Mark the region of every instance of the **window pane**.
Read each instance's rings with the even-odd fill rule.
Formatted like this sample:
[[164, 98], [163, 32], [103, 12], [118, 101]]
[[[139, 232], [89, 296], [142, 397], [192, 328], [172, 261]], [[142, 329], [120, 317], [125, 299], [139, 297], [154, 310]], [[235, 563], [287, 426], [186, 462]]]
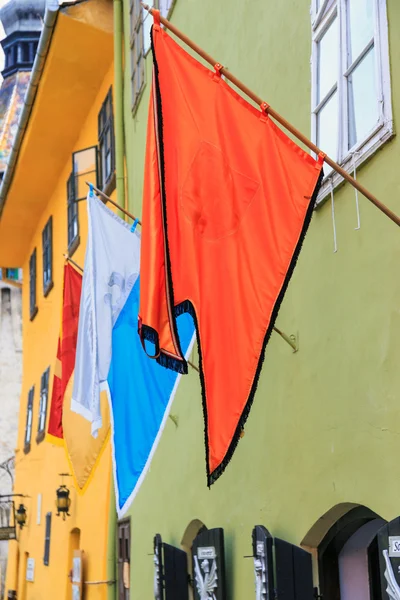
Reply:
[[87, 195], [87, 190], [86, 181], [90, 182], [96, 185], [96, 159], [97, 147], [92, 147], [73, 153], [73, 164], [75, 181], [74, 185], [75, 187], [76, 199], [85, 199]]
[[[327, 13], [333, 4], [334, 4], [335, 0], [328, 0], [327, 4], [323, 13], [323, 15]], [[321, 9], [324, 2], [324, 0], [317, 0], [317, 6], [316, 4], [317, 10], [317, 12]]]
[[378, 121], [379, 116], [375, 69], [375, 51], [373, 47], [348, 78], [348, 108], [349, 134], [348, 145], [350, 149], [356, 143], [362, 140], [371, 130]]
[[31, 438], [32, 422], [32, 410], [30, 407], [28, 410], [28, 411], [27, 433], [26, 434], [26, 442], [27, 444], [30, 443]]
[[[144, 46], [144, 53], [147, 53], [151, 46], [151, 39], [150, 35], [151, 27], [153, 23], [153, 18], [148, 11], [143, 8], [143, 24]], [[154, 2], [150, 2], [152, 3], [147, 3], [151, 6], [153, 6]]]
[[338, 66], [338, 30], [337, 19], [336, 17], [330, 26], [318, 43], [318, 58], [317, 81], [317, 103], [321, 102], [337, 80]]
[[42, 405], [41, 418], [40, 427], [40, 431], [44, 431], [46, 422], [47, 406], [47, 394], [45, 393], [43, 394]]
[[374, 34], [374, 17], [373, 0], [347, 0], [348, 12], [348, 43], [349, 47], [348, 54], [348, 66], [350, 66], [371, 40]]
[[109, 152], [106, 157], [106, 179], [110, 179], [109, 178], [111, 174], [111, 152]]
[[[318, 113], [317, 118], [317, 146], [332, 159], [337, 160], [338, 146], [338, 116], [337, 93], [336, 91], [329, 100]], [[324, 165], [324, 169], [325, 173], [330, 170], [328, 165]]]

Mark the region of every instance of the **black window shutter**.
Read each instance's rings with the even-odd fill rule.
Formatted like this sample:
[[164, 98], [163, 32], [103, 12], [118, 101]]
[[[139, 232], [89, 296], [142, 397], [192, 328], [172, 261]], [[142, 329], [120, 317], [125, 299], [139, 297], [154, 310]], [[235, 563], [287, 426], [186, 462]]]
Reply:
[[30, 258], [30, 263], [29, 267], [30, 275], [30, 318], [33, 319], [36, 314], [37, 310], [36, 301], [36, 281], [37, 261], [36, 248], [35, 248]]
[[313, 600], [314, 596], [313, 583], [312, 562], [312, 558], [310, 553], [300, 548], [285, 541], [275, 538], [275, 558], [276, 580], [277, 597], [281, 600]]
[[115, 170], [115, 149], [114, 126], [112, 92], [112, 86], [109, 90], [98, 115], [98, 172], [97, 186], [103, 189], [105, 185], [109, 182], [111, 177]]
[[262, 586], [263, 593], [262, 598], [266, 600], [275, 600], [273, 562], [273, 538], [267, 529], [264, 526], [258, 525], [254, 527], [252, 534], [253, 556], [255, 561], [256, 581], [258, 576], [261, 580], [257, 584]]
[[130, 592], [130, 580], [128, 587], [125, 587], [126, 582], [124, 579], [124, 571], [127, 566], [130, 570], [130, 555], [131, 539], [130, 520], [126, 519], [118, 523], [118, 538], [117, 542], [118, 546], [117, 550], [118, 556], [118, 600], [129, 600]]
[[112, 86], [109, 91], [109, 96], [110, 118], [110, 131], [111, 153], [111, 172], [115, 172], [115, 143], [114, 120], [113, 106], [112, 91]]
[[216, 600], [226, 600], [227, 596], [226, 587], [225, 562], [224, 541], [224, 532], [222, 528], [207, 530], [203, 530], [198, 534], [193, 543], [192, 549], [193, 571], [193, 587], [195, 600], [201, 600], [201, 590], [208, 587], [209, 595], [214, 594]]
[[33, 407], [34, 393], [34, 386], [29, 390], [28, 397], [27, 411], [26, 422], [25, 433], [24, 448], [24, 452], [27, 453], [30, 451], [31, 444], [32, 430]]
[[46, 292], [50, 291], [49, 290], [49, 286], [52, 285], [53, 281], [53, 268], [52, 270], [53, 264], [53, 237], [52, 216], [50, 216], [48, 223], [48, 265], [50, 274], [49, 275], [49, 280]]
[[189, 600], [189, 582], [187, 568], [187, 556], [184, 551], [163, 542], [160, 534], [156, 534], [154, 538], [154, 566], [155, 570], [154, 585], [155, 598], [162, 600]]
[[44, 560], [43, 558], [44, 565], [48, 566], [49, 564], [50, 548], [51, 526], [51, 512], [46, 513], [45, 537]]
[[160, 534], [156, 534], [153, 541], [154, 547], [154, 567], [155, 571], [154, 582], [154, 586], [155, 598], [159, 598], [160, 600], [164, 600], [164, 587], [163, 583], [164, 577], [163, 558], [162, 547], [162, 539]]
[[44, 294], [46, 297], [52, 287], [53, 282], [52, 271], [52, 217], [51, 215], [43, 230], [42, 235], [43, 261], [43, 288]]
[[164, 579], [165, 600], [189, 600], [188, 589], [187, 555], [184, 551], [163, 542], [163, 557]]
[[375, 558], [378, 554], [380, 577], [380, 581], [373, 580], [374, 575], [371, 563], [369, 559], [370, 573], [370, 586], [375, 589], [378, 588], [380, 593], [377, 598], [386, 600], [392, 597], [382, 590], [390, 589], [392, 592], [393, 597], [397, 597], [395, 591], [400, 585], [400, 517], [398, 517], [386, 524], [379, 530], [375, 539], [370, 546], [368, 553], [370, 559], [373, 557], [375, 548]]

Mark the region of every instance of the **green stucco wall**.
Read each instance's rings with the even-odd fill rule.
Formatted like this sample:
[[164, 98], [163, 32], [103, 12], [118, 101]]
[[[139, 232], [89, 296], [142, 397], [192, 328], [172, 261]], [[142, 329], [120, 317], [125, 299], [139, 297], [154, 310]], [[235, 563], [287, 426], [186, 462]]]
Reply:
[[[166, 542], [179, 546], [187, 525], [196, 517], [210, 527], [223, 527], [225, 532], [229, 598], [237, 600], [253, 597], [253, 562], [242, 557], [251, 554], [251, 532], [254, 524], [264, 524], [272, 533], [299, 545], [315, 522], [333, 506], [348, 502], [365, 505], [388, 520], [399, 515], [400, 479], [397, 475], [400, 452], [400, 230], [360, 195], [361, 229], [355, 232], [356, 220], [354, 190], [347, 185], [335, 193], [338, 252], [334, 255], [330, 202], [317, 209], [276, 324], [287, 333], [299, 333], [300, 349], [295, 355], [278, 335], [272, 334], [254, 404], [245, 429], [245, 435], [224, 475], [209, 491], [206, 486], [202, 407], [198, 374], [192, 370], [182, 380], [171, 412], [178, 417], [178, 426], [169, 420], [147, 477], [130, 512], [132, 520], [131, 599], [152, 598], [153, 561], [151, 556], [153, 535], [158, 532]], [[299, 129], [310, 136], [310, 0], [177, 0], [171, 20], [265, 99]], [[136, 116], [131, 116], [129, 36], [126, 32], [125, 123], [129, 200], [131, 211], [140, 215], [149, 86], [148, 82]], [[399, 141], [395, 138], [358, 171], [359, 180], [400, 215]], [[396, 124], [400, 109], [400, 14], [397, 0], [388, 0], [393, 111]], [[129, 2], [124, 2], [125, 32], [129, 31]], [[151, 56], [147, 60], [147, 79], [150, 83]]]

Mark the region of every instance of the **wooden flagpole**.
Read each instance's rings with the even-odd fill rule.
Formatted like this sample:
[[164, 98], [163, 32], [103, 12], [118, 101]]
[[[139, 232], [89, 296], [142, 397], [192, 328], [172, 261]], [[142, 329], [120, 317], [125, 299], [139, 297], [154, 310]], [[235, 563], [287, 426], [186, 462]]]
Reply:
[[107, 202], [108, 202], [118, 209], [134, 221], [137, 221], [138, 224], [142, 225], [141, 221], [138, 219], [132, 214], [124, 208], [123, 208], [103, 192], [92, 184], [86, 181], [86, 185], [93, 188], [93, 190]]
[[83, 273], [83, 268], [79, 265], [73, 260], [67, 255], [69, 254], [64, 253], [63, 255], [65, 259], [69, 262], [82, 273]]
[[[160, 22], [175, 35], [213, 67], [217, 67], [220, 73], [251, 99], [305, 145], [316, 154], [320, 154], [322, 151], [297, 129], [271, 107], [260, 97], [233, 75], [218, 62], [169, 21], [160, 15]], [[339, 165], [329, 157], [325, 155], [325, 162], [330, 166], [395, 223], [400, 227], [400, 218], [348, 173]], [[141, 2], [142, 6], [153, 16], [156, 11], [143, 2]]]

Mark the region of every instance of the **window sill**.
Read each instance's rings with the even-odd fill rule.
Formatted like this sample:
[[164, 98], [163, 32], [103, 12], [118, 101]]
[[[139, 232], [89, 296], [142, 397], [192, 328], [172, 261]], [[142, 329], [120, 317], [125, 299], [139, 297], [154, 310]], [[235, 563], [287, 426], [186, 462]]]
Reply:
[[24, 454], [28, 454], [30, 452], [31, 448], [31, 444], [29, 443], [27, 444], [25, 444], [23, 450]]
[[45, 431], [39, 431], [36, 437], [36, 443], [38, 444], [42, 442], [45, 438]]
[[53, 289], [54, 285], [53, 281], [50, 281], [44, 289], [43, 293], [45, 298], [46, 297], [47, 297], [52, 289]]
[[32, 322], [36, 316], [38, 312], [38, 307], [36, 306], [30, 314], [30, 321]]
[[[352, 149], [340, 164], [341, 167], [353, 176], [355, 167], [357, 173], [358, 169], [371, 159], [376, 152], [381, 149], [383, 145], [391, 140], [395, 134], [392, 121], [385, 124], [381, 124], [376, 127], [361, 144]], [[341, 186], [345, 181], [342, 176], [332, 169], [329, 174], [324, 178], [316, 204], [316, 209], [323, 205], [329, 197], [332, 189], [335, 190]]]
[[68, 254], [69, 258], [71, 258], [79, 246], [80, 244], [80, 237], [79, 235], [75, 237], [68, 248]]

